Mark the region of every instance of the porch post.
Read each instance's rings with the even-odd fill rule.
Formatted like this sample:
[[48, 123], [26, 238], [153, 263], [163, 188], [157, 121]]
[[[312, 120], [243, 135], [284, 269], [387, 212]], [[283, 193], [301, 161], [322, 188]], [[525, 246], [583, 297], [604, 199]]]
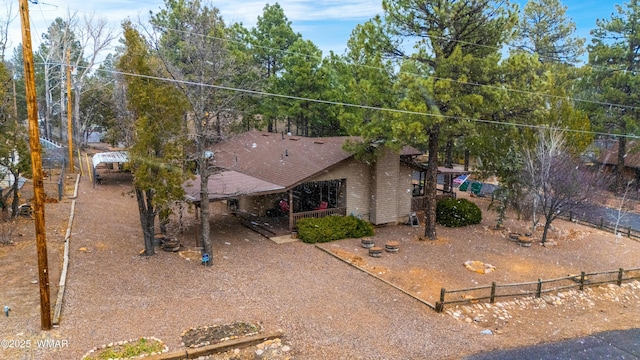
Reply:
[[293, 193], [291, 188], [289, 191], [289, 228], [290, 232], [293, 231], [294, 224], [293, 213]]

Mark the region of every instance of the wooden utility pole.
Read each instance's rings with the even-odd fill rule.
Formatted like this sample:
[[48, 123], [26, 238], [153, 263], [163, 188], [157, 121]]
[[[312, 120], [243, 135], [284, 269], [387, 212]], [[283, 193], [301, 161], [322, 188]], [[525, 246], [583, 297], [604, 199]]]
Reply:
[[[67, 93], [68, 97], [67, 101], [68, 123], [68, 137], [69, 159], [69, 169], [70, 173], [74, 173], [73, 148], [73, 140], [72, 117], [71, 77], [70, 53], [70, 49], [67, 49]], [[78, 161], [81, 161], [80, 157]]]
[[38, 114], [36, 94], [34, 65], [28, 6], [28, 0], [19, 0], [22, 29], [24, 68], [27, 110], [29, 125], [29, 139], [32, 169], [34, 194], [34, 211], [39, 281], [40, 296], [41, 326], [42, 330], [50, 330], [52, 326], [48, 269], [48, 265], [44, 211], [44, 190], [40, 140], [38, 124]]

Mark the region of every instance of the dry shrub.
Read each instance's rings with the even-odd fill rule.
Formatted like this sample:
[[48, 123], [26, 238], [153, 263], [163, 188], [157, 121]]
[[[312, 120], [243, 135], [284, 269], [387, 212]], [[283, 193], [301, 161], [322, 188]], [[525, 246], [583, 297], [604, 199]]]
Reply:
[[8, 245], [13, 244], [13, 239], [12, 241], [13, 234], [17, 226], [16, 221], [12, 220], [10, 220], [6, 221], [0, 222], [0, 244], [4, 245]]

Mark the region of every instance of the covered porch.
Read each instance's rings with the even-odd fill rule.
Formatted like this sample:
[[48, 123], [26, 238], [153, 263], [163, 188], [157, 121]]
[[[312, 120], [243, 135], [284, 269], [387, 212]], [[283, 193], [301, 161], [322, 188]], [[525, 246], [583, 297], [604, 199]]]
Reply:
[[[308, 218], [319, 218], [332, 215], [346, 215], [346, 179], [306, 182], [287, 189], [281, 186], [233, 171], [224, 171], [210, 176], [208, 183], [209, 202], [225, 202], [229, 213], [238, 217], [242, 224], [266, 237], [281, 236], [295, 231], [297, 222], [301, 219]], [[198, 207], [200, 206], [200, 180], [198, 176], [192, 180], [187, 181], [183, 186], [186, 192], [185, 199]]]

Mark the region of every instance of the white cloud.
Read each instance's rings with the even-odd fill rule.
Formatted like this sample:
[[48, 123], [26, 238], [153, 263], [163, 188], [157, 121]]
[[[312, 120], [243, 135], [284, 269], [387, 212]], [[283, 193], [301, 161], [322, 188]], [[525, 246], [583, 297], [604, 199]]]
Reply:
[[[368, 0], [322, 1], [298, 0], [282, 0], [278, 1], [288, 19], [296, 26], [296, 22], [309, 21], [356, 20], [368, 19], [381, 12], [380, 2]], [[227, 22], [241, 22], [248, 27], [254, 26], [257, 20], [257, 17], [262, 15], [264, 8], [267, 3], [266, 1], [255, 1], [243, 2], [240, 6], [237, 1], [223, 0], [225, 1], [216, 1], [215, 4], [221, 11], [224, 18]], [[275, 4], [275, 1], [268, 4]]]
[[[326, 55], [330, 49], [342, 54], [352, 29], [356, 24], [361, 23], [381, 12], [380, 1], [364, 0], [330, 0], [326, 1], [296, 0], [278, 0], [295, 32], [300, 32], [304, 38], [313, 41]], [[137, 23], [138, 19], [147, 22], [150, 10], [156, 13], [164, 6], [164, 0], [117, 0], [101, 1], [79, 0], [44, 0], [34, 4], [29, 4], [33, 48], [38, 49], [42, 35], [57, 17], [67, 19], [69, 14], [76, 13], [78, 17], [89, 16], [106, 19], [115, 30], [119, 32], [122, 21], [128, 18]], [[273, 5], [277, 2], [264, 0], [240, 2], [236, 0], [217, 0], [212, 2], [220, 11], [223, 18], [227, 24], [241, 22], [247, 29], [255, 26], [258, 16], [262, 15], [266, 3]], [[16, 17], [10, 27], [8, 48], [12, 48], [22, 43], [20, 18]], [[13, 8], [13, 13], [17, 16], [18, 8], [17, 3]], [[6, 54], [11, 57], [11, 49]]]

